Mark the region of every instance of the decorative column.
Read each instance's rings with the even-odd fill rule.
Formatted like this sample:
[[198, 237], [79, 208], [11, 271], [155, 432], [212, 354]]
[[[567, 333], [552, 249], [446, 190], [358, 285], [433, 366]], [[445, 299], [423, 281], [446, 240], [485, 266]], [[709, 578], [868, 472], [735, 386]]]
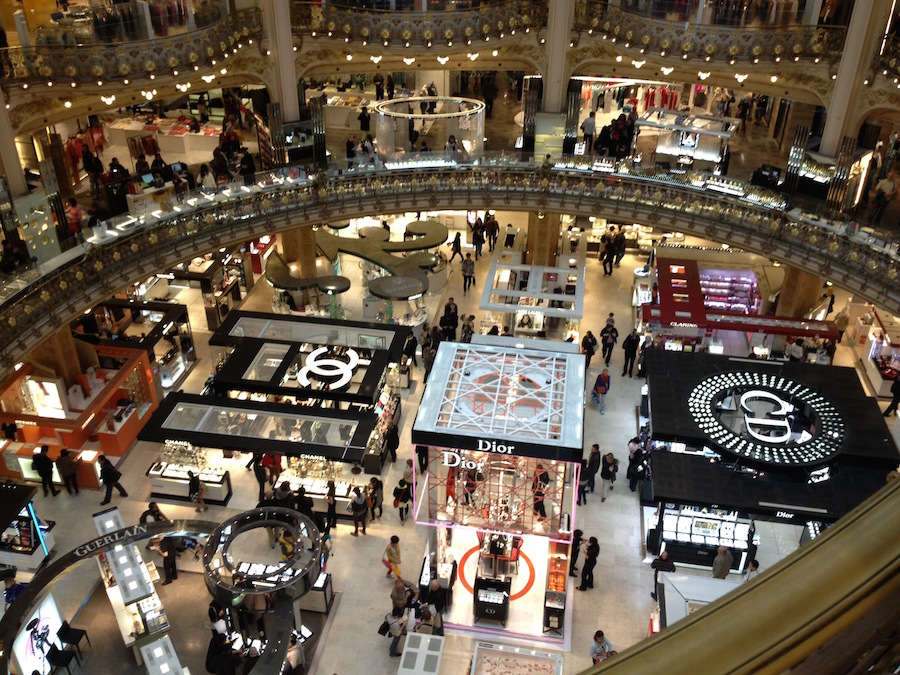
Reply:
[[820, 153], [829, 156], [836, 156], [843, 135], [856, 136], [856, 119], [852, 118], [848, 119], [848, 112], [853, 110], [859, 97], [857, 93], [868, 75], [867, 71], [879, 46], [888, 19], [891, 3], [878, 0], [856, 0], [844, 44], [849, 47], [843, 50], [830, 102], [827, 109], [827, 117], [820, 146]]
[[776, 315], [788, 317], [803, 317], [820, 298], [823, 293], [823, 280], [817, 276], [794, 267], [786, 266], [784, 278], [776, 309]]
[[0, 129], [6, 129], [6, 133], [0, 134], [0, 173], [6, 175], [10, 193], [13, 198], [25, 195], [29, 192], [19, 158], [6, 107], [6, 99], [4, 92], [0, 89]]
[[571, 38], [572, 27], [574, 22], [575, 0], [553, 0], [551, 10], [549, 14], [546, 42], [547, 65], [545, 70], [542, 74], [543, 84], [543, 112], [559, 113], [564, 112], [565, 98], [568, 85], [568, 70], [566, 58]]
[[307, 279], [317, 277], [316, 262], [316, 238], [311, 226], [297, 228], [285, 232], [280, 235], [281, 239], [283, 257], [287, 263], [297, 263], [300, 273], [300, 278]]
[[556, 266], [557, 253], [559, 242], [559, 237], [561, 222], [561, 217], [560, 213], [529, 212], [525, 257], [526, 264], [541, 266]]
[[295, 64], [291, 29], [290, 2], [272, 2], [262, 3], [263, 21], [269, 41], [269, 52], [274, 64], [275, 78], [271, 91], [272, 100], [281, 103], [283, 119], [288, 122], [299, 120], [299, 109], [298, 80]]

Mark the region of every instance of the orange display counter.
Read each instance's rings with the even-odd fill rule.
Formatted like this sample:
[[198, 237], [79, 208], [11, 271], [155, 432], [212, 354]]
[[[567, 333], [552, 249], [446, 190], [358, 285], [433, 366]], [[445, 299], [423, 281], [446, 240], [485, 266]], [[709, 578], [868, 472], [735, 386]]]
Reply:
[[[79, 485], [98, 487], [96, 472], [92, 465], [96, 462], [96, 454], [103, 453], [112, 457], [122, 457], [136, 439], [139, 432], [159, 403], [148, 353], [143, 350], [128, 350], [129, 356], [120, 369], [112, 374], [99, 391], [87, 403], [85, 410], [67, 413], [65, 417], [53, 417], [24, 412], [0, 412], [0, 420], [7, 423], [14, 422], [18, 426], [17, 443], [1, 447], [4, 461], [0, 467], [0, 475], [15, 478], [37, 479], [37, 475], [32, 471], [30, 458], [35, 448], [45, 444], [50, 447], [50, 456], [55, 459], [63, 447], [80, 453], [84, 450], [93, 451], [95, 455], [87, 454], [78, 469]], [[25, 372], [7, 383], [7, 387], [15, 386], [30, 373]]]

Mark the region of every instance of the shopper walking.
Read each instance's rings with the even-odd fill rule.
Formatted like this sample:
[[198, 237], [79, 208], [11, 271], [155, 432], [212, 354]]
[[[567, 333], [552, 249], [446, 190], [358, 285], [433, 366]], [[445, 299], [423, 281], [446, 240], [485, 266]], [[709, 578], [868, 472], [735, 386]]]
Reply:
[[611, 452], [603, 456], [602, 460], [600, 473], [602, 482], [601, 487], [601, 502], [605, 502], [608, 494], [613, 488], [613, 484], [615, 480], [618, 469], [618, 461]]
[[127, 493], [118, 481], [122, 475], [103, 454], [97, 458], [100, 465], [100, 477], [105, 489], [105, 497], [101, 504], [104, 505], [110, 503], [113, 489], [117, 489], [121, 497], [128, 497]]
[[592, 358], [596, 351], [598, 345], [598, 341], [591, 331], [586, 331], [585, 335], [582, 339], [581, 346], [581, 350], [586, 358], [586, 368], [589, 368]]
[[405, 525], [406, 516], [408, 516], [411, 497], [411, 485], [401, 478], [393, 493], [394, 497], [394, 504], [398, 511], [401, 525]]
[[580, 470], [578, 484], [578, 495], [577, 504], [579, 505], [586, 504], [586, 495], [588, 487], [589, 477], [587, 461], [582, 459]]
[[589, 478], [588, 486], [592, 494], [595, 490], [595, 482], [596, 474], [599, 472], [601, 464], [601, 455], [599, 449], [599, 445], [595, 443], [592, 445], [590, 454], [588, 460], [588, 466], [587, 470]]
[[602, 346], [602, 354], [605, 364], [609, 366], [614, 347], [617, 342], [619, 334], [613, 323], [608, 323], [601, 331], [600, 335], [600, 339]]
[[475, 282], [475, 265], [470, 253], [467, 253], [462, 263], [463, 289], [464, 296], [466, 295], [469, 288], [473, 286]]
[[892, 416], [897, 410], [900, 403], [900, 376], [893, 381], [890, 389], [892, 396], [892, 401], [884, 413], [885, 418], [886, 417]]
[[383, 484], [381, 480], [373, 476], [370, 481], [368, 488], [368, 493], [367, 497], [371, 516], [371, 521], [374, 522], [377, 509], [379, 519], [383, 514]]
[[402, 579], [401, 560], [401, 554], [399, 544], [399, 536], [393, 535], [386, 547], [382, 558], [382, 562], [387, 569], [386, 576], [389, 577], [395, 575], [397, 579]]
[[585, 559], [583, 564], [581, 584], [576, 590], [585, 591], [594, 586], [593, 570], [596, 565], [600, 550], [598, 541], [596, 537], [590, 537], [585, 552]]
[[248, 469], [251, 469], [258, 484], [258, 501], [262, 501], [264, 499], [267, 481], [266, 468], [263, 462], [264, 454], [259, 452], [254, 452], [252, 458], [248, 465]]
[[595, 112], [591, 111], [589, 116], [581, 125], [581, 129], [583, 133], [583, 140], [585, 144], [585, 157], [591, 157], [593, 150], [593, 143], [596, 130], [596, 117]]
[[623, 341], [624, 361], [622, 374], [623, 378], [627, 373], [630, 378], [633, 377], [633, 371], [637, 355], [640, 339], [635, 328]]
[[397, 461], [397, 449], [399, 448], [400, 442], [399, 434], [396, 422], [392, 421], [389, 425], [385, 437], [385, 441], [388, 452], [389, 451], [392, 463]]
[[424, 377], [424, 383], [427, 384], [427, 381], [433, 367], [436, 355], [436, 350], [433, 348], [429, 348], [423, 355]]
[[366, 533], [366, 516], [368, 509], [366, 498], [359, 487], [353, 487], [353, 496], [350, 503], [350, 508], [354, 525], [354, 531], [351, 536], [358, 536], [360, 526], [364, 536]]
[[271, 486], [274, 486], [283, 470], [280, 454], [269, 453], [265, 453], [262, 458], [261, 462], [267, 473], [268, 481]]
[[620, 267], [620, 264], [626, 252], [626, 238], [623, 230], [620, 226], [618, 233], [614, 237], [613, 241], [615, 252], [615, 267]]
[[188, 493], [190, 501], [196, 504], [195, 511], [208, 511], [208, 507], [205, 503], [204, 497], [205, 489], [198, 476], [190, 469], [187, 474], [189, 479], [188, 488]]
[[602, 372], [598, 376], [595, 382], [592, 397], [592, 402], [599, 405], [601, 414], [605, 414], [605, 399], [610, 388], [611, 380], [608, 369], [604, 368]]
[[602, 263], [604, 272], [604, 276], [611, 276], [613, 273], [613, 268], [616, 254], [614, 241], [612, 236], [606, 235], [607, 237], [601, 256]]
[[658, 577], [660, 572], [673, 573], [677, 570], [673, 562], [668, 559], [668, 551], [662, 551], [659, 556], [652, 561], [651, 567], [654, 571], [654, 581], [653, 592], [651, 592], [651, 597], [656, 601], [658, 597]]
[[44, 495], [45, 497], [51, 494], [55, 497], [60, 493], [54, 486], [52, 473], [54, 465], [53, 461], [49, 456], [49, 447], [46, 445], [42, 445], [38, 453], [33, 454], [32, 466], [33, 470], [40, 476]]
[[462, 262], [464, 259], [461, 250], [462, 246], [461, 239], [461, 232], [456, 232], [455, 236], [451, 244], [451, 250], [452, 254], [450, 259], [449, 259], [448, 263], [452, 262], [458, 254]]

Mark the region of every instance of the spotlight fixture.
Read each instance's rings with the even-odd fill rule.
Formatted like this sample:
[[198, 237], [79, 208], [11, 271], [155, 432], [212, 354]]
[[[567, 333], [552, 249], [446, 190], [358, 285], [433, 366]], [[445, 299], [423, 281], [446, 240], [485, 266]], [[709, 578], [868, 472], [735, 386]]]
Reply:
[[442, 65], [444, 65], [448, 62], [450, 57], [439, 57], [441, 56], [437, 57], [437, 61]]
[[403, 58], [403, 62], [407, 65], [410, 65], [415, 62], [416, 59], [413, 57], [409, 57], [407, 58]]
[[661, 67], [660, 69], [663, 74], [667, 76], [671, 74], [674, 70], [674, 67]]
[[710, 72], [708, 71], [698, 71], [697, 75], [700, 79], [704, 81], [710, 76]]

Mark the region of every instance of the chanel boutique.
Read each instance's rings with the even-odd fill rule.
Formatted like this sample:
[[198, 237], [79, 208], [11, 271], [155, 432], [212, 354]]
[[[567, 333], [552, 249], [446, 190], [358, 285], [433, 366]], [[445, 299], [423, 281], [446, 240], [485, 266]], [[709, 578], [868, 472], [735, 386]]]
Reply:
[[[326, 511], [327, 480], [335, 480], [339, 502], [338, 515], [346, 515], [343, 505], [353, 487], [368, 484], [368, 474], [380, 474], [387, 454], [384, 437], [389, 425], [401, 416], [398, 364], [408, 328], [395, 326], [236, 311], [231, 313], [210, 340], [216, 365], [203, 395], [171, 394], [141, 434], [142, 439], [163, 443], [160, 460], [149, 470], [159, 474], [155, 493], [174, 497], [185, 492], [182, 473], [192, 466], [204, 469], [215, 463], [208, 459], [209, 449], [221, 449], [227, 457], [247, 451], [284, 455], [282, 480], [288, 480], [294, 490], [302, 486], [314, 500], [316, 510]], [[168, 476], [176, 482], [169, 493], [161, 484]]]

